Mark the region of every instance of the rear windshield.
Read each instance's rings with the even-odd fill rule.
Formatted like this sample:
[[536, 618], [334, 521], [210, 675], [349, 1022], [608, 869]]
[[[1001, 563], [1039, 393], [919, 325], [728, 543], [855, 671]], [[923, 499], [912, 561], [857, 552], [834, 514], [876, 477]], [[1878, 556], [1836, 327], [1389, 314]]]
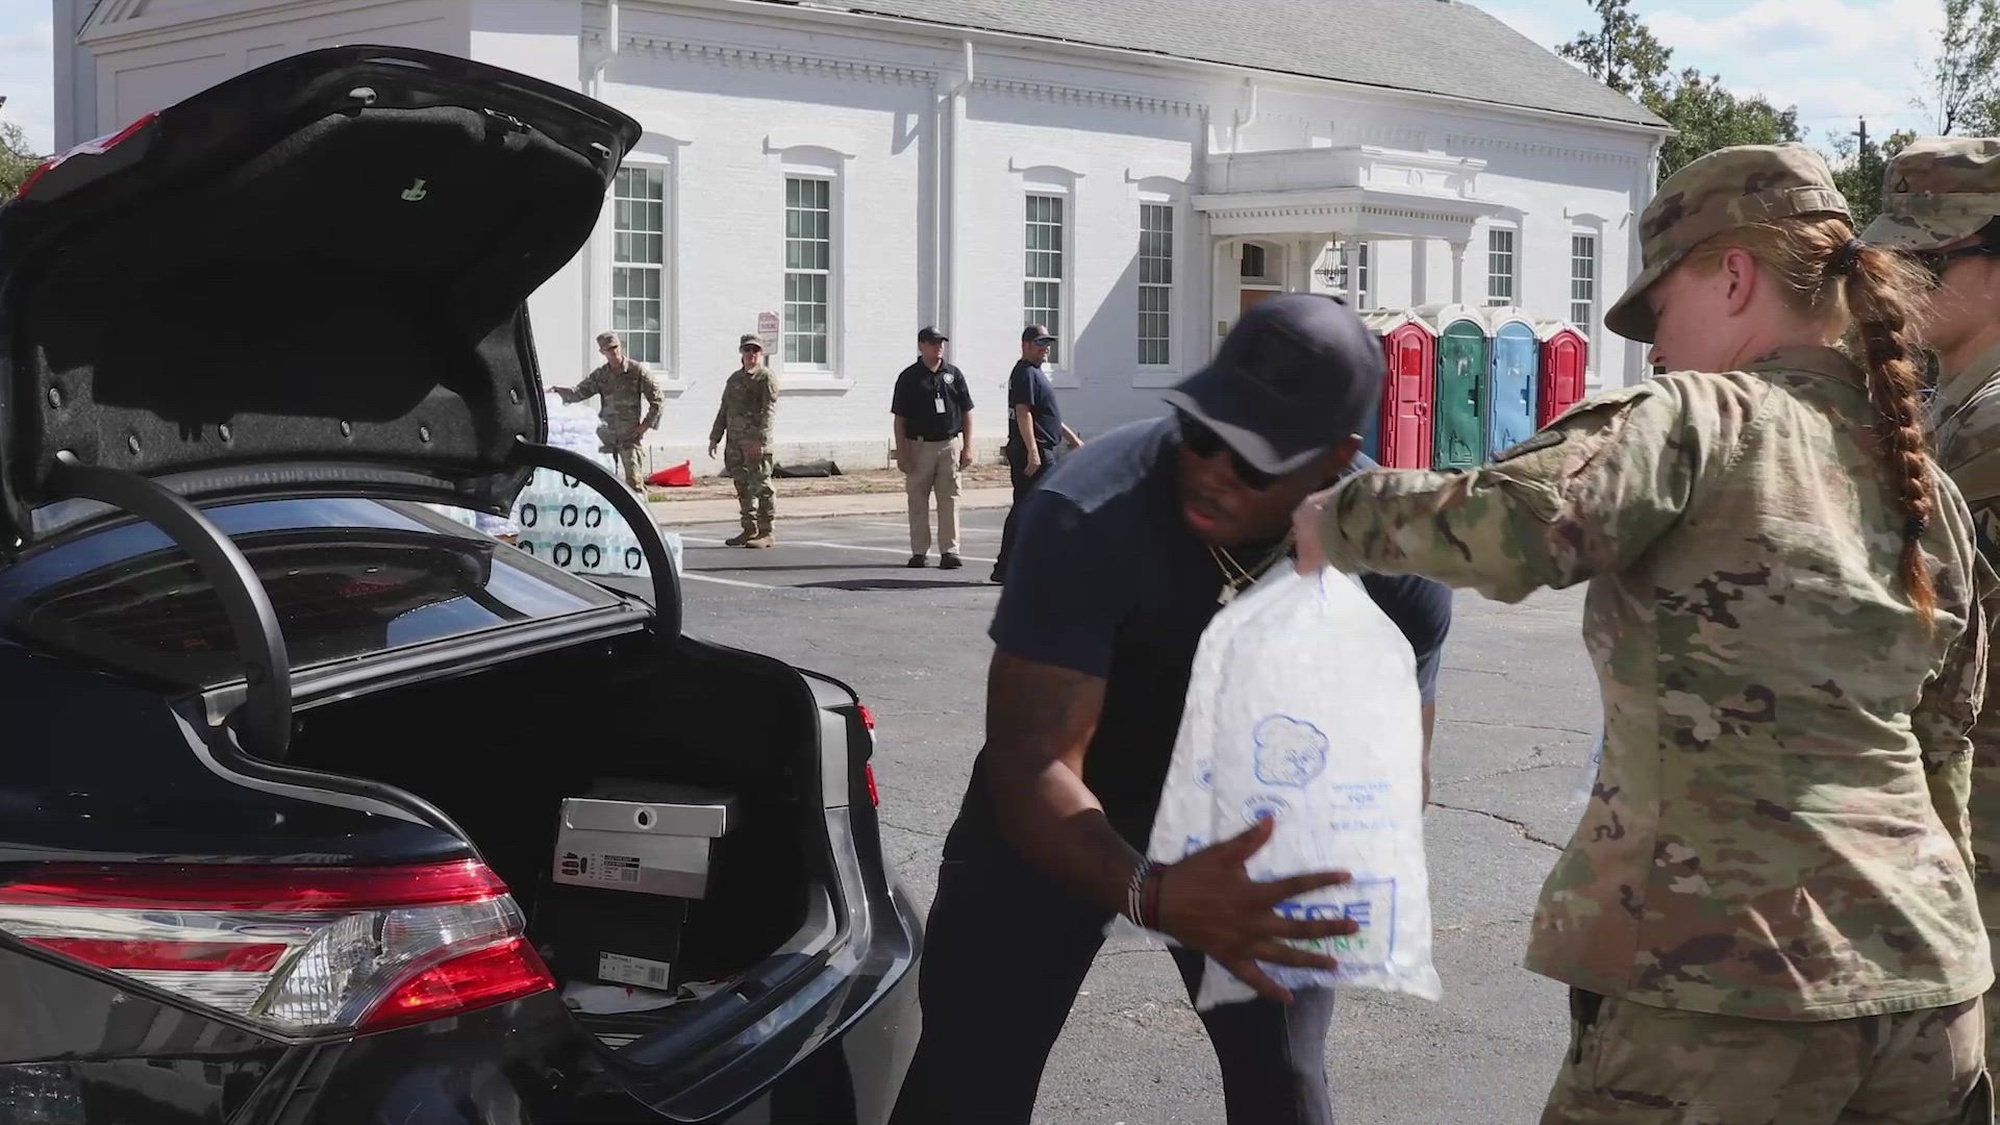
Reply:
[[[617, 596], [418, 505], [355, 499], [311, 499], [248, 503], [211, 508], [205, 512], [243, 552], [271, 597], [294, 669], [535, 620], [544, 620], [619, 604]], [[29, 556], [0, 572], [0, 631], [17, 643], [176, 686], [197, 687], [239, 679], [244, 674], [235, 638], [213, 587], [181, 549], [150, 524], [132, 523], [107, 528]]]

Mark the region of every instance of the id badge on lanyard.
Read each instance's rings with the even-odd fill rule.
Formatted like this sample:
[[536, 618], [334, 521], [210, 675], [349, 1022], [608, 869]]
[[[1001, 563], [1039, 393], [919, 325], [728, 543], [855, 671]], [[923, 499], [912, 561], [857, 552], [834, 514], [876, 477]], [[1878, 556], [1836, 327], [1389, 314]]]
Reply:
[[941, 394], [934, 397], [935, 412], [941, 415], [946, 412], [945, 397]]

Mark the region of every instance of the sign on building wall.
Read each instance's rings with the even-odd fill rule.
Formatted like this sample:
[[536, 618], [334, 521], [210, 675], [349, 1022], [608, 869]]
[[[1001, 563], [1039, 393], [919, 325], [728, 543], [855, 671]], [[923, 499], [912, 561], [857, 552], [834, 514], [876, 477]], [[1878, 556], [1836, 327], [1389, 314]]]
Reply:
[[780, 322], [777, 312], [764, 311], [758, 315], [758, 333], [766, 356], [775, 358], [778, 354], [780, 327]]

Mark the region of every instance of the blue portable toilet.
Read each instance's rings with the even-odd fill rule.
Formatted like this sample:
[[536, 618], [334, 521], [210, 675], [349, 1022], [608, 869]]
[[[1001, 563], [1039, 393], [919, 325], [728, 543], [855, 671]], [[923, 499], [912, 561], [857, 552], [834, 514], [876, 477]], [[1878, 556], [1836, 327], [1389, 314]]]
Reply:
[[1489, 459], [1530, 436], [1538, 430], [1537, 406], [1541, 344], [1535, 323], [1518, 308], [1496, 307], [1484, 309], [1490, 342], [1490, 365], [1485, 406], [1486, 438], [1485, 459]]

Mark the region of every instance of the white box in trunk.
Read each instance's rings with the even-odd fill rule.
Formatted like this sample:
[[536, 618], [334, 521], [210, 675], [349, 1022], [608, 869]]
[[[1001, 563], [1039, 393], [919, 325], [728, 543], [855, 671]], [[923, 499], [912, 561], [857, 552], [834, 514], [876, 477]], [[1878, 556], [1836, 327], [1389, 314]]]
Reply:
[[672, 784], [621, 779], [601, 779], [582, 796], [563, 800], [552, 877], [557, 884], [696, 899], [705, 897], [713, 841], [733, 829], [737, 814], [734, 798], [728, 794]]

